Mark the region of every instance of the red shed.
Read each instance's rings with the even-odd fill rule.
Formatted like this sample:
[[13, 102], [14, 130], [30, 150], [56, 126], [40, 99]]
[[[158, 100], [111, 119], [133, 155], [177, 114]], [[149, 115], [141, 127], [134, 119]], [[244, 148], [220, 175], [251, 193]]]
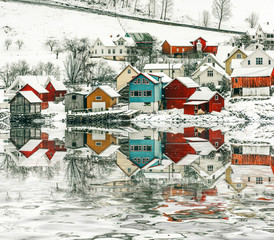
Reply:
[[183, 53], [187, 53], [188, 52], [193, 51], [193, 46], [190, 42], [176, 41], [168, 41], [166, 40], [162, 45], [162, 52], [169, 55], [180, 56], [182, 56]]
[[43, 87], [39, 84], [29, 83], [20, 89], [20, 91], [31, 91], [42, 100], [41, 107], [41, 109], [46, 109], [48, 106], [48, 91]]
[[215, 91], [211, 91], [209, 88], [205, 87], [200, 87], [202, 88], [197, 89], [195, 93], [189, 98], [187, 103], [184, 104], [184, 113], [187, 114], [191, 115], [202, 114], [214, 111], [219, 112], [221, 111], [224, 106], [224, 99], [219, 93]]
[[186, 103], [186, 101], [196, 90], [199, 86], [198, 84], [188, 77], [177, 77], [166, 85], [164, 88], [165, 95], [166, 101], [166, 109], [171, 109], [176, 108], [181, 109], [184, 107], [184, 103]]
[[48, 101], [62, 100], [67, 92], [67, 90], [63, 83], [60, 81], [58, 81], [49, 77], [46, 83], [45, 82], [46, 90], [49, 92], [48, 97]]

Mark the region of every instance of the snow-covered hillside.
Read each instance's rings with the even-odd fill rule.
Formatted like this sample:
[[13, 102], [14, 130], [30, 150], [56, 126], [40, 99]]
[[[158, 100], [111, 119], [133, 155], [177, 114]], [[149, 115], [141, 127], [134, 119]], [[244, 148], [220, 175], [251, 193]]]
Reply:
[[[8, 2], [0, 2], [0, 66], [2, 66], [7, 62], [15, 61], [19, 59], [25, 59], [32, 63], [49, 60], [57, 64], [62, 64], [64, 60], [61, 55], [60, 60], [55, 60], [55, 55], [50, 53], [49, 48], [45, 46], [46, 39], [52, 36], [60, 40], [65, 38], [82, 37], [87, 37], [91, 40], [95, 40], [99, 35], [108, 35], [127, 32], [149, 32], [160, 40], [171, 39], [180, 39], [183, 41], [189, 41], [201, 36], [207, 39], [209, 42], [220, 43], [231, 38], [233, 35], [179, 27], [175, 27], [157, 24], [121, 19], [100, 15], [85, 13], [77, 11], [57, 9], [48, 7]], [[9, 50], [5, 49], [4, 43], [7, 38], [11, 38], [13, 42]], [[20, 51], [15, 43], [19, 39], [24, 40], [24, 45]]]

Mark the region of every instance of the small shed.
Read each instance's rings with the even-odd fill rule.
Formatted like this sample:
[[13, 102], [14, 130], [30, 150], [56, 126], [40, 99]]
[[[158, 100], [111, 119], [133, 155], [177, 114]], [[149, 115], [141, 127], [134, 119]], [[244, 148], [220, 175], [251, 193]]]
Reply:
[[65, 110], [66, 112], [71, 111], [78, 111], [85, 110], [86, 108], [86, 99], [87, 93], [81, 92], [72, 92], [74, 93], [69, 93], [65, 94]]
[[109, 86], [105, 85], [102, 85], [97, 87], [93, 90], [86, 96], [87, 108], [88, 109], [92, 109], [92, 111], [103, 111], [110, 108], [114, 105], [117, 104], [120, 96], [120, 94]]
[[38, 97], [31, 91], [18, 91], [15, 96], [11, 99], [10, 104], [10, 110], [11, 114], [40, 114], [41, 112], [41, 106], [42, 100]]
[[212, 91], [207, 87], [202, 87], [198, 89], [197, 89], [194, 94], [192, 94], [188, 100], [189, 101], [184, 104], [184, 112], [185, 114], [194, 115], [200, 114], [209, 113], [213, 111], [220, 112], [224, 106], [224, 98], [216, 91]]

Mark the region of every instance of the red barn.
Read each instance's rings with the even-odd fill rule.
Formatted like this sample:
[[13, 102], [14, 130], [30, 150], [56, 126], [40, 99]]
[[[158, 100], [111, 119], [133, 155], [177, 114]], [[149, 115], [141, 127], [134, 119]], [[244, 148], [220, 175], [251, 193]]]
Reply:
[[[207, 41], [201, 37], [200, 37], [195, 40], [190, 42], [176, 41], [172, 40], [172, 41], [169, 40], [168, 42], [166, 39], [162, 45], [162, 52], [169, 55], [173, 55], [174, 57], [181, 56], [185, 53], [192, 52], [200, 51], [203, 53], [211, 53], [215, 55], [216, 55], [218, 50], [218, 46], [216, 45], [211, 45], [207, 44]], [[200, 44], [201, 45], [200, 47], [196, 44]]]
[[166, 109], [171, 109], [176, 108], [181, 109], [184, 107], [184, 103], [186, 103], [186, 101], [196, 90], [199, 86], [198, 84], [191, 79], [187, 77], [177, 77], [166, 85], [164, 88], [165, 95], [166, 101]]
[[67, 92], [67, 90], [63, 83], [60, 81], [58, 81], [50, 77], [49, 77], [46, 83], [45, 82], [45, 87], [48, 92], [48, 101], [62, 100]]
[[274, 82], [274, 72], [273, 67], [259, 67], [261, 68], [255, 67], [257, 68], [235, 68], [232, 73], [231, 78], [232, 91], [232, 95], [248, 96], [259, 95], [270, 95], [270, 89]]
[[194, 115], [199, 114], [209, 113], [213, 111], [220, 112], [224, 106], [224, 99], [219, 93], [215, 91], [211, 91], [209, 88], [205, 87], [200, 87], [202, 88], [197, 89], [195, 93], [189, 98], [187, 103], [184, 104], [184, 114]]
[[20, 91], [31, 91], [42, 100], [41, 107], [41, 109], [45, 109], [48, 108], [48, 92], [45, 88], [38, 84], [31, 83], [29, 83], [20, 89]]

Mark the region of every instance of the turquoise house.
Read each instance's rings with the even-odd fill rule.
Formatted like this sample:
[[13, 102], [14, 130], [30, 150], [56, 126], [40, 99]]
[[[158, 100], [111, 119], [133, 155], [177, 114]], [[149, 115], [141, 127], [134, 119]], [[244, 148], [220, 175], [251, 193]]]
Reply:
[[161, 161], [162, 157], [162, 145], [157, 132], [150, 130], [144, 130], [144, 131], [137, 133], [131, 135], [129, 142], [129, 160], [131, 161], [141, 169], [144, 169], [150, 167], [159, 165]]
[[149, 113], [158, 111], [159, 108], [161, 104], [162, 94], [162, 78], [159, 76], [151, 74], [145, 73], [140, 73], [129, 82], [129, 108], [132, 109], [140, 110], [143, 112]]

